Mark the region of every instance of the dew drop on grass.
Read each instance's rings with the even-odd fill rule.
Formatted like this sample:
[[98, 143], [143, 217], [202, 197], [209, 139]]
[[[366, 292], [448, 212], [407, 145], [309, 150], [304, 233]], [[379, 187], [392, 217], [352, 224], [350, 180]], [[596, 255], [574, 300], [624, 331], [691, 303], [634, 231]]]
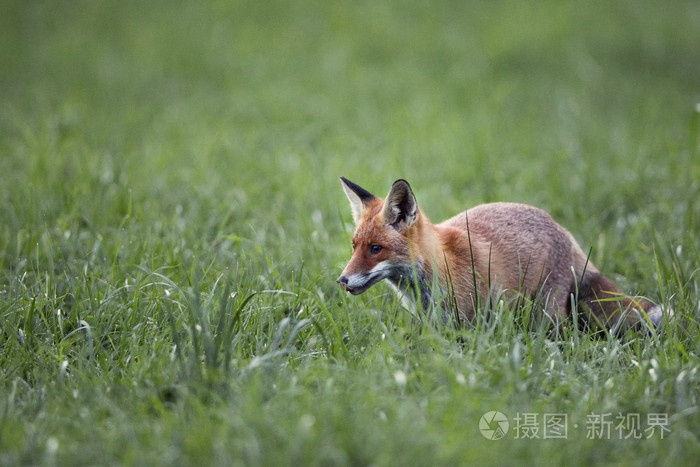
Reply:
[[676, 379], [676, 383], [681, 383], [686, 375], [687, 374], [685, 370], [683, 370], [677, 375]]
[[51, 455], [55, 455], [59, 447], [59, 443], [57, 439], [54, 437], [50, 437], [47, 439], [46, 448], [47, 454]]
[[394, 379], [396, 383], [399, 387], [405, 387], [407, 380], [406, 374], [403, 371], [399, 370], [394, 373]]
[[656, 359], [652, 358], [650, 361], [652, 367], [648, 371], [650, 376], [652, 380], [652, 382], [657, 382], [658, 378], [658, 373], [659, 367], [658, 362]]
[[654, 368], [650, 368], [652, 369], [649, 369], [649, 374], [652, 380], [652, 382], [657, 382], [658, 377], [657, 373]]
[[315, 418], [313, 415], [309, 414], [305, 414], [300, 417], [299, 425], [302, 431], [306, 431], [307, 432], [312, 428], [315, 423]]

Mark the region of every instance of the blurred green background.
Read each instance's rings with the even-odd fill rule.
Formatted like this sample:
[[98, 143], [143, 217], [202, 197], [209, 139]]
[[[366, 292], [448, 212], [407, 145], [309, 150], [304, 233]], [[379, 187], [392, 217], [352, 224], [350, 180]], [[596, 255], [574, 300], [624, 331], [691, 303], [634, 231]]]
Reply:
[[315, 210], [327, 214], [346, 209], [336, 180], [342, 174], [382, 196], [396, 177], [408, 178], [430, 217], [437, 221], [480, 201], [509, 200], [538, 204], [575, 231], [583, 218], [594, 216], [592, 228], [645, 210], [645, 217], [674, 207], [697, 195], [696, 129], [690, 130], [699, 92], [698, 6], [693, 2], [440, 2], [433, 4], [422, 2], [126, 2], [5, 2], [2, 8], [1, 135], [4, 209], [32, 212], [50, 225], [69, 210], [96, 224], [121, 218], [128, 198], [137, 216], [155, 218], [193, 202], [206, 221], [226, 210], [234, 222], [269, 228], [265, 220], [292, 229], [294, 241], [300, 241], [299, 219]]

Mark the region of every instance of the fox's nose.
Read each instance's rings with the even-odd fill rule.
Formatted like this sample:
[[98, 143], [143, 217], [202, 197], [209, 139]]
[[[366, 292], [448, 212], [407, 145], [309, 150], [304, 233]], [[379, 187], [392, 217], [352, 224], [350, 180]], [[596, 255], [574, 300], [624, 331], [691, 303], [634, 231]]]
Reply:
[[348, 278], [345, 276], [340, 276], [337, 280], [336, 282], [340, 284], [346, 291], [350, 292], [352, 290], [351, 289], [348, 285]]

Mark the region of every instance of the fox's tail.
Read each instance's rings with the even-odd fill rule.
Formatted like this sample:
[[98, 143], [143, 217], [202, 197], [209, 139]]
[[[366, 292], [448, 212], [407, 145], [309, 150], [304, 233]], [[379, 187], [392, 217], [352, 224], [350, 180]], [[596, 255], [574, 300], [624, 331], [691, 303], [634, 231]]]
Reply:
[[[623, 332], [627, 329], [644, 329], [644, 323], [650, 324], [657, 329], [664, 321], [664, 311], [661, 306], [652, 303], [644, 299], [634, 298], [624, 295], [617, 287], [613, 281], [596, 271], [587, 271], [579, 285], [578, 296], [578, 304], [582, 320], [592, 329], [604, 328]], [[665, 309], [669, 319], [673, 317], [671, 309]]]

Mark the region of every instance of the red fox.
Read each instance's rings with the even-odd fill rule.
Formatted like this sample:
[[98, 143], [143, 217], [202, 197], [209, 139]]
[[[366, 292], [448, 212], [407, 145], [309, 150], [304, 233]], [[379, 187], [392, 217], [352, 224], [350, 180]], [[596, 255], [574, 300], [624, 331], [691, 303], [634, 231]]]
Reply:
[[479, 298], [499, 290], [507, 300], [524, 296], [531, 300], [539, 300], [546, 315], [559, 325], [572, 314], [572, 302], [576, 300], [581, 324], [592, 329], [606, 328], [614, 331], [642, 327], [644, 322], [656, 327], [662, 322], [662, 308], [647, 301], [624, 296], [612, 281], [600, 273], [567, 230], [555, 222], [545, 211], [528, 205], [503, 202], [479, 205], [439, 224], [432, 224], [418, 206], [410, 185], [403, 178], [394, 182], [385, 200], [379, 198], [341, 176], [343, 188], [349, 200], [356, 228], [352, 240], [353, 252], [350, 260], [337, 281], [348, 293], [359, 295], [383, 279], [387, 279], [414, 313], [416, 303], [420, 303], [427, 312], [441, 308], [443, 321], [455, 310], [460, 321], [472, 321]]

